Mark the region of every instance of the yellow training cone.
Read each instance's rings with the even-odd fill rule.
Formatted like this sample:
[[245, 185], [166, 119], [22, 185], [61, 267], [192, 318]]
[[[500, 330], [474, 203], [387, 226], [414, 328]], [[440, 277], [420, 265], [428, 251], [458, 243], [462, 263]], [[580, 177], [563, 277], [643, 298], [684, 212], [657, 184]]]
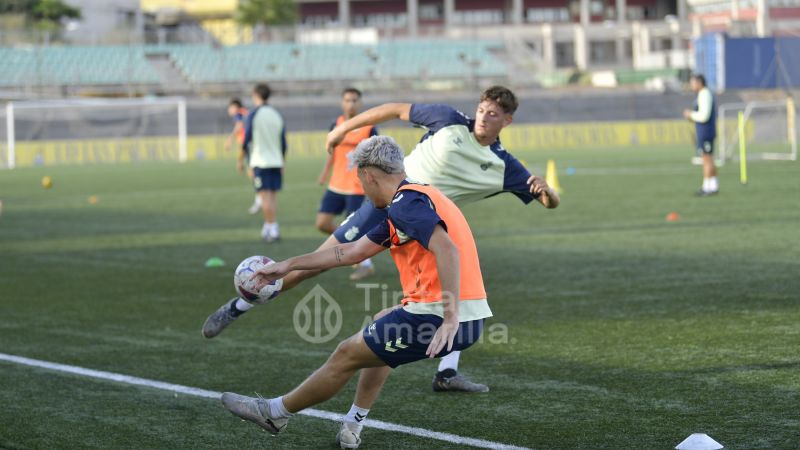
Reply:
[[562, 189], [558, 180], [555, 161], [551, 159], [547, 161], [546, 181], [548, 185], [558, 193], [562, 193]]

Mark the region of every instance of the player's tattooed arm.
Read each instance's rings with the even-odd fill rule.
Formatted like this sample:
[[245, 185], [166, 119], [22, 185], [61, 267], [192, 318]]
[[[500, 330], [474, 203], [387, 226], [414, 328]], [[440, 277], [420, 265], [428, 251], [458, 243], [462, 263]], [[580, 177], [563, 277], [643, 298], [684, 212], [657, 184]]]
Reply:
[[341, 264], [343, 259], [344, 259], [344, 251], [340, 246], [336, 246], [333, 248], [335, 255], [336, 261]]
[[282, 278], [290, 272], [297, 270], [324, 270], [336, 267], [349, 265], [358, 263], [381, 252], [387, 248], [371, 241], [367, 236], [362, 236], [358, 241], [335, 245], [332, 249], [328, 247], [315, 252], [290, 258], [284, 261], [266, 266], [258, 271], [253, 277], [258, 279], [257, 289], [261, 289], [266, 283]]
[[356, 243], [346, 243], [337, 245], [332, 248], [323, 249], [315, 252], [291, 258], [287, 260], [290, 270], [323, 270], [335, 267], [357, 263], [357, 253], [355, 250]]
[[382, 246], [374, 243], [365, 236], [357, 241], [336, 245], [332, 248], [327, 248], [319, 250], [315, 252], [291, 258], [286, 261], [288, 271], [299, 270], [321, 270], [358, 263], [386, 249]]

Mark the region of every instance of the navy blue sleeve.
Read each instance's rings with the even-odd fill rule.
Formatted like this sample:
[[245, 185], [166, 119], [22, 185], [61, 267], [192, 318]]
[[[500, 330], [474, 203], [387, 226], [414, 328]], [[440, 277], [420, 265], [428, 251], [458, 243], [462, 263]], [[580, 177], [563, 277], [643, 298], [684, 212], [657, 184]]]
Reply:
[[504, 160], [505, 164], [504, 181], [503, 188], [504, 192], [510, 192], [517, 196], [522, 201], [527, 204], [539, 197], [539, 195], [530, 194], [530, 186], [527, 182], [531, 174], [523, 164], [512, 155], [503, 149], [499, 144], [495, 144], [499, 149], [494, 149], [497, 156]]
[[379, 133], [377, 127], [373, 126], [370, 132], [369, 138], [370, 137], [371, 137], [379, 135]]
[[470, 120], [467, 116], [455, 109], [447, 105], [441, 104], [412, 104], [410, 111], [409, 118], [410, 122], [426, 127], [432, 134], [443, 128], [452, 125], [462, 125], [469, 126]]
[[235, 114], [233, 120], [234, 123], [242, 122], [245, 118], [245, 117], [239, 112]]
[[368, 232], [366, 236], [374, 243], [382, 246], [387, 248], [391, 247], [390, 232], [388, 220], [384, 220]]
[[337, 125], [338, 124], [334, 121], [330, 126], [329, 131], [332, 131]]
[[242, 148], [247, 155], [249, 152], [249, 145], [252, 140], [252, 125], [253, 119], [259, 108], [254, 108], [248, 115], [244, 122], [245, 132], [244, 141], [243, 139]]
[[428, 196], [420, 192], [403, 190], [396, 195], [389, 210], [389, 217], [402, 241], [405, 237], [415, 240], [427, 249], [436, 225], [441, 224], [446, 230], [446, 226], [436, 211]]

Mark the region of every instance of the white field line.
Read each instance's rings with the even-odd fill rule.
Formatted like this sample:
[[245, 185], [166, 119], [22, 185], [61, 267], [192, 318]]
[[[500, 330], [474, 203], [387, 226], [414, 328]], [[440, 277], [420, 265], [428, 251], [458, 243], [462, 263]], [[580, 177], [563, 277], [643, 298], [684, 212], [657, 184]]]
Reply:
[[[205, 398], [218, 399], [222, 393], [208, 390], [120, 374], [55, 363], [0, 353], [0, 361], [72, 374], [90, 378], [113, 381], [130, 385], [140, 386]], [[377, 420], [367, 419], [364, 426], [386, 431], [392, 431], [462, 445], [466, 445], [480, 448], [517, 450], [526, 448], [485, 440], [459, 436], [454, 434], [438, 432], [426, 429], [401, 425]], [[305, 409], [298, 414], [333, 421], [341, 421], [342, 414], [316, 409]]]

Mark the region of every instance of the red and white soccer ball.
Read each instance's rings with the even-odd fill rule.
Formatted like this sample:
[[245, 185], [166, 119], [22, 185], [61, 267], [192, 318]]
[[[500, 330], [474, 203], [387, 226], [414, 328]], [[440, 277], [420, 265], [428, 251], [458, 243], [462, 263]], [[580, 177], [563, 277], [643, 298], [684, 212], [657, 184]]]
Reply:
[[282, 288], [283, 280], [279, 279], [268, 284], [259, 291], [255, 288], [255, 281], [251, 279], [257, 271], [266, 266], [275, 262], [266, 256], [251, 256], [242, 261], [236, 269], [234, 276], [234, 285], [237, 295], [250, 302], [261, 304], [269, 302], [276, 297]]

